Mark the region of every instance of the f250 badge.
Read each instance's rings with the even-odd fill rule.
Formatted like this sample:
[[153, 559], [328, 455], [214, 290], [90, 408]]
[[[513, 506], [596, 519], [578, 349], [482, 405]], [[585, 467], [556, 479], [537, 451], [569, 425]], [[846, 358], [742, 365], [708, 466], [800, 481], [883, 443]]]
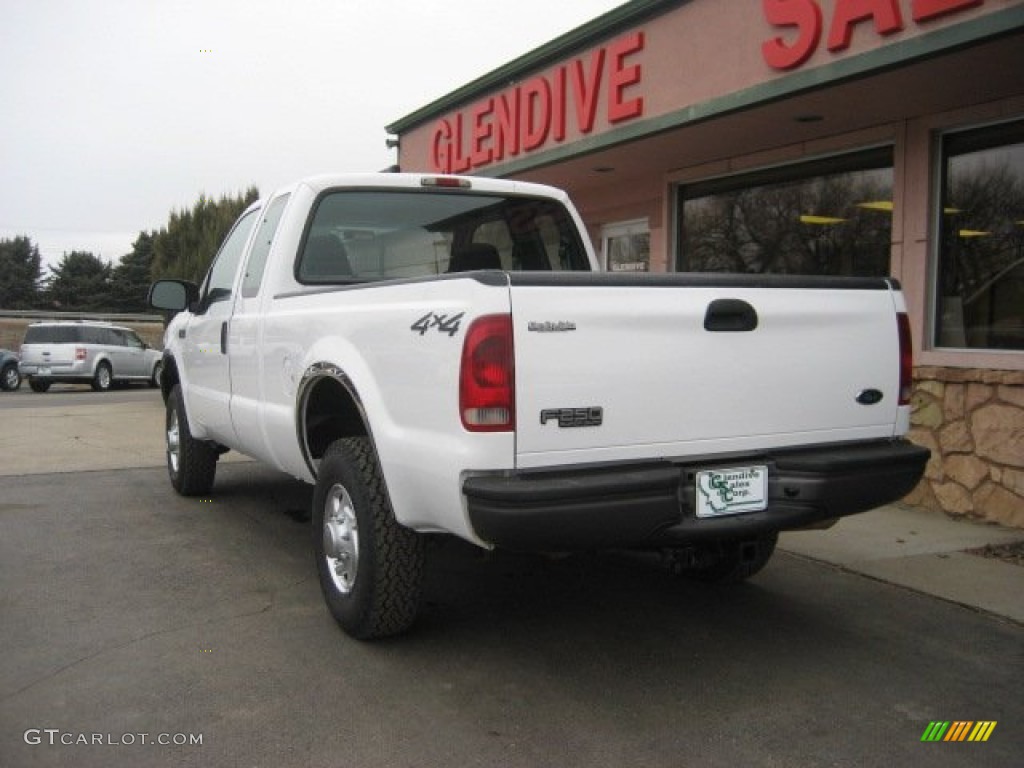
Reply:
[[545, 425], [550, 421], [557, 421], [559, 428], [596, 427], [603, 423], [603, 407], [585, 407], [583, 408], [563, 408], [545, 409], [540, 412], [540, 424]]
[[432, 312], [428, 312], [417, 320], [410, 326], [410, 330], [417, 332], [422, 336], [432, 329], [436, 329], [440, 333], [447, 333], [451, 338], [458, 332], [460, 325], [465, 313], [461, 312], [452, 316]]

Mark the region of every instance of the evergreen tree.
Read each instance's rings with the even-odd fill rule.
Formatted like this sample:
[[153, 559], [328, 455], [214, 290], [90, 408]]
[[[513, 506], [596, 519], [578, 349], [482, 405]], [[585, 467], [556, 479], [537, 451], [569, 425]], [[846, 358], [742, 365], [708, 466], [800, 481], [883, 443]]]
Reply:
[[29, 309], [35, 307], [39, 299], [39, 288], [42, 272], [40, 255], [38, 249], [28, 237], [21, 236], [11, 239], [0, 239], [0, 309]]
[[112, 270], [110, 266], [90, 252], [73, 251], [64, 254], [61, 261], [56, 267], [52, 267], [47, 290], [48, 297], [53, 308], [65, 311], [93, 311], [110, 309], [112, 303], [110, 282]]
[[148, 312], [146, 300], [151, 278], [155, 233], [140, 232], [131, 252], [122, 256], [117, 266], [112, 269], [110, 285], [111, 307], [120, 312]]
[[172, 277], [187, 279], [196, 282], [201, 281], [218, 249], [235, 221], [248, 205], [258, 198], [258, 190], [254, 186], [234, 197], [224, 195], [216, 201], [202, 194], [191, 210], [172, 211], [167, 226], [154, 234], [152, 247], [151, 278]]

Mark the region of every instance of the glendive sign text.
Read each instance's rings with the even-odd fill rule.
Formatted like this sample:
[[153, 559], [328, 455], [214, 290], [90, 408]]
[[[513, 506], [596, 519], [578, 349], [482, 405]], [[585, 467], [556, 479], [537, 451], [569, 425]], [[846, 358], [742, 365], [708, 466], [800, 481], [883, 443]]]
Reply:
[[[848, 49], [855, 26], [870, 21], [875, 32], [881, 36], [888, 35], [904, 30], [907, 15], [916, 23], [920, 24], [945, 15], [981, 5], [985, 0], [886, 0], [836, 0], [826, 40], [827, 49], [834, 53]], [[787, 34], [767, 40], [761, 45], [764, 61], [773, 68], [785, 70], [801, 66], [818, 49], [823, 29], [823, 16], [821, 7], [816, 0], [761, 0], [765, 18], [773, 26], [787, 30]]]
[[594, 131], [603, 92], [604, 115], [610, 125], [643, 116], [644, 102], [636, 87], [642, 82], [642, 68], [635, 57], [644, 47], [644, 32], [635, 30], [583, 56], [484, 99], [436, 122], [431, 137], [431, 160], [434, 171], [444, 173], [463, 173], [563, 141], [571, 124], [584, 136]]

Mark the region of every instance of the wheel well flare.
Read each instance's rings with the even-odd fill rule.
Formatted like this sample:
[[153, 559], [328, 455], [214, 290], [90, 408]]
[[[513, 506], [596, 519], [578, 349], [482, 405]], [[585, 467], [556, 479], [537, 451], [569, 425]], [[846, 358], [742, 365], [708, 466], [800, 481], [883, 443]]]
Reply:
[[330, 445], [342, 437], [369, 436], [364, 410], [351, 382], [341, 370], [328, 364], [319, 364], [310, 367], [304, 375], [299, 387], [297, 415], [299, 436], [305, 459], [314, 475], [316, 464]]

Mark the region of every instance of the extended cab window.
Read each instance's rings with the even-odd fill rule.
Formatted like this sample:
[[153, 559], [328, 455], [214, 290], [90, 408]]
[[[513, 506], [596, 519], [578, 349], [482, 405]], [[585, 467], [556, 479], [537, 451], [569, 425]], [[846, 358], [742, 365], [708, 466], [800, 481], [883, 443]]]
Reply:
[[567, 210], [556, 201], [541, 198], [500, 196], [477, 192], [397, 190], [341, 190], [325, 193], [318, 202], [296, 266], [296, 277], [302, 283], [344, 283], [427, 276], [481, 269], [522, 270], [589, 270], [589, 262], [575, 226]]
[[251, 250], [242, 284], [242, 296], [246, 298], [255, 297], [258, 293], [273, 239], [289, 196], [287, 194], [278, 197], [268, 206], [262, 216]]
[[216, 256], [204, 283], [201, 304], [204, 308], [216, 302], [229, 299], [234, 280], [244, 248], [257, 217], [258, 210], [254, 209], [243, 216], [235, 225]]

